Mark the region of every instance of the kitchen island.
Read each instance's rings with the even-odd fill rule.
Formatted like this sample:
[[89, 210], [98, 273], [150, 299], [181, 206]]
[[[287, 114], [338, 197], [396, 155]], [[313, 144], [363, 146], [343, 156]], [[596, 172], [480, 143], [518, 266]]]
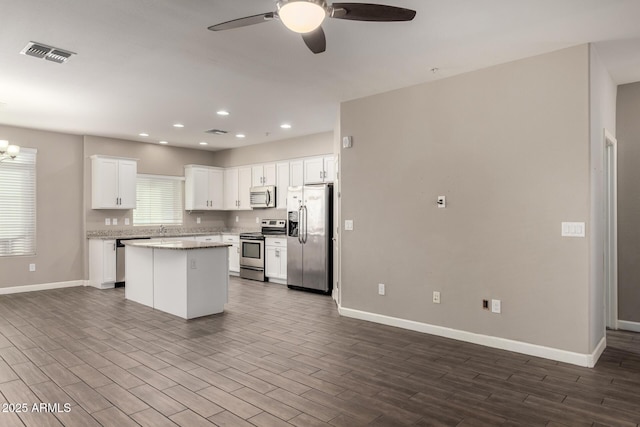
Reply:
[[228, 248], [231, 244], [212, 242], [200, 242], [188, 240], [166, 241], [161, 239], [125, 241], [125, 260], [127, 267], [126, 275], [125, 298], [132, 301], [187, 319], [199, 317], [223, 312], [228, 296]]

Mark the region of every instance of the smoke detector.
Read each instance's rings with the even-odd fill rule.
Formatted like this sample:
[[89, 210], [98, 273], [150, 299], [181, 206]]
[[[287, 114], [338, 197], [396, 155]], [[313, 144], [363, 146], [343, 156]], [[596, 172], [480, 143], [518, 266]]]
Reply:
[[75, 53], [36, 42], [30, 42], [21, 50], [21, 54], [58, 63], [65, 63]]

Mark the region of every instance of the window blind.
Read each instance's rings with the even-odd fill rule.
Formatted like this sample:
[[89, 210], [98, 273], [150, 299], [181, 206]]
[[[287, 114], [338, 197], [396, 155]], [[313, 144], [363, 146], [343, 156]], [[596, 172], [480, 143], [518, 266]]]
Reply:
[[0, 163], [0, 256], [10, 256], [35, 255], [36, 251], [36, 158], [37, 150], [22, 147], [19, 155], [14, 159], [6, 159]]
[[141, 174], [137, 176], [137, 202], [136, 209], [133, 210], [133, 225], [181, 225], [183, 222], [183, 178], [179, 177], [155, 175], [145, 175]]

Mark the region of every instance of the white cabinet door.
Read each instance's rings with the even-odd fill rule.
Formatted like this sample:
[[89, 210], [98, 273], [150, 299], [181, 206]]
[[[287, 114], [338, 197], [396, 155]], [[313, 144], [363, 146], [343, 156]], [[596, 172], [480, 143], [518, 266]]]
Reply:
[[116, 240], [105, 240], [103, 243], [103, 274], [102, 283], [115, 283], [116, 279]]
[[263, 185], [277, 185], [277, 175], [276, 164], [267, 164], [263, 165]]
[[224, 207], [224, 173], [222, 169], [210, 169], [208, 175], [209, 204], [209, 210], [222, 210]]
[[209, 177], [208, 170], [202, 168], [190, 167], [185, 167], [185, 210], [206, 210], [208, 206], [208, 195]]
[[265, 276], [268, 277], [278, 278], [280, 274], [280, 261], [277, 256], [277, 252], [279, 248], [270, 246], [265, 246]]
[[323, 158], [324, 178], [324, 182], [333, 182], [335, 179], [335, 161], [334, 156], [326, 156]]
[[279, 248], [278, 251], [277, 256], [280, 262], [280, 273], [279, 278], [286, 281], [287, 277], [287, 251], [286, 247], [284, 248]]
[[118, 165], [118, 183], [119, 205], [119, 209], [136, 209], [137, 167], [137, 162], [132, 160], [119, 160]]
[[238, 170], [238, 210], [251, 210], [250, 203], [251, 174], [251, 167], [239, 167]]
[[239, 261], [240, 257], [239, 254], [239, 235], [223, 234], [222, 237], [222, 243], [229, 243], [233, 246], [228, 247], [229, 255], [229, 272], [239, 274]]
[[318, 183], [323, 182], [324, 168], [323, 161], [323, 157], [318, 157], [314, 158], [304, 159], [304, 184], [314, 183]]
[[286, 209], [286, 205], [288, 189], [289, 185], [289, 170], [290, 166], [288, 162], [281, 163], [276, 163], [276, 172], [277, 179], [276, 186], [277, 200], [276, 207], [278, 209]]
[[134, 209], [136, 206], [136, 193], [137, 163], [135, 160], [96, 156], [91, 156], [92, 168], [92, 209]]
[[231, 169], [225, 169], [224, 174], [224, 201], [223, 205], [225, 210], [238, 210], [238, 168], [233, 168]]
[[116, 240], [89, 239], [89, 285], [100, 289], [113, 288], [116, 280]]
[[251, 167], [252, 173], [252, 186], [259, 186], [276, 185], [276, 164], [265, 164], [263, 165], [255, 165]]
[[304, 185], [304, 164], [302, 160], [296, 160], [290, 162], [289, 186], [300, 186]]

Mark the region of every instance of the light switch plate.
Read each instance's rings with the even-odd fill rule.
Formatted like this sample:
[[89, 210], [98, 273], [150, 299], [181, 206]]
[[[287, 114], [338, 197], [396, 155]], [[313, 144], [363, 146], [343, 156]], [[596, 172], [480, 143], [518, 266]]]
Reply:
[[118, 224], [118, 220], [117, 218], [113, 218], [112, 221], [112, 225], [116, 225]]
[[239, 222], [239, 216], [236, 216], [235, 218], [235, 222]]
[[105, 225], [109, 226], [110, 224], [111, 226], [111, 219], [109, 218], [105, 218]]
[[29, 263], [29, 271], [31, 272], [35, 272], [36, 270], [36, 265], [35, 263], [31, 263], [30, 265]]
[[201, 223], [201, 218], [199, 217], [196, 218], [196, 223], [199, 224]]
[[440, 304], [441, 300], [440, 299], [440, 292], [438, 291], [434, 291], [433, 294], [433, 303], [438, 304]]
[[256, 224], [259, 224], [260, 222], [260, 221], [259, 217], [256, 217]]
[[385, 284], [381, 283], [379, 284], [378, 285], [378, 294], [381, 295], [385, 295]]
[[491, 302], [491, 311], [494, 313], [501, 313], [501, 300], [492, 299]]
[[129, 218], [125, 218], [124, 221], [124, 225], [130, 225], [130, 220]]
[[353, 229], [353, 220], [345, 220], [345, 230], [348, 231], [352, 231]]

